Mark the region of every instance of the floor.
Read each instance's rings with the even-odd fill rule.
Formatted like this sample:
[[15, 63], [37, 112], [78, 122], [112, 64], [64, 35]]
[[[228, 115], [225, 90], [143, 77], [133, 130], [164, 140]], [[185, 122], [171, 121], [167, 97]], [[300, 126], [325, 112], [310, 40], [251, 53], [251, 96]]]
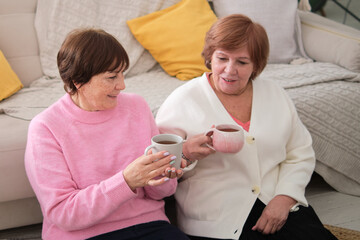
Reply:
[[344, 194], [340, 193], [336, 191], [325, 182], [322, 177], [315, 173], [313, 176], [311, 181], [307, 188], [306, 192], [306, 196], [309, 203], [315, 210], [321, 220], [323, 224], [327, 224], [336, 226], [355, 230], [360, 231], [360, 197]]
[[[339, 6], [336, 4], [334, 0], [327, 0], [326, 3], [323, 8], [326, 17], [335, 21], [352, 27], [360, 30], [360, 21], [355, 18], [348, 13]], [[336, 2], [340, 3], [340, 4], [346, 8], [352, 13], [359, 19], [360, 17], [360, 0], [337, 0]], [[320, 11], [316, 12], [321, 15]]]

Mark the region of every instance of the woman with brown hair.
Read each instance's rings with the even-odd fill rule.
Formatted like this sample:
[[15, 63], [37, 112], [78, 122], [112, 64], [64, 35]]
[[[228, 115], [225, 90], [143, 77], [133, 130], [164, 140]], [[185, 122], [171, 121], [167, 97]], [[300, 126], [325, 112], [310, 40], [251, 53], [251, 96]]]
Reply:
[[[179, 228], [189, 235], [191, 239], [272, 239], [281, 240], [336, 239], [329, 231], [325, 229], [305, 198], [305, 188], [311, 177], [315, 164], [315, 158], [310, 134], [300, 120], [293, 103], [284, 90], [274, 82], [258, 77], [266, 66], [269, 53], [269, 43], [265, 29], [244, 15], [234, 14], [218, 20], [207, 33], [203, 53], [206, 66], [212, 71], [194, 79], [175, 90], [164, 102], [157, 114], [156, 121], [161, 133], [175, 133], [187, 140], [183, 146], [183, 158], [187, 160], [187, 167], [183, 176], [180, 180], [175, 196], [177, 205], [177, 219]], [[240, 126], [244, 130], [245, 140], [243, 149], [236, 153], [221, 153], [208, 147], [212, 142], [212, 138], [204, 134], [211, 126], [221, 124], [231, 124]]]
[[163, 151], [153, 154], [149, 150], [149, 155], [143, 156], [144, 149], [150, 144], [150, 139], [158, 133], [152, 113], [144, 99], [137, 95], [128, 93], [120, 93], [125, 87], [123, 72], [128, 68], [129, 62], [127, 53], [118, 41], [111, 35], [100, 29], [79, 29], [72, 32], [67, 36], [58, 53], [57, 59], [60, 75], [67, 93], [50, 107], [35, 117], [30, 124], [25, 159], [27, 175], [40, 203], [44, 218], [42, 234], [43, 239], [151, 239], [188, 239], [185, 235], [170, 223], [164, 212], [164, 203], [163, 198], [174, 193], [177, 185], [177, 177], [182, 176], [182, 171], [168, 171], [176, 158], [168, 152]]

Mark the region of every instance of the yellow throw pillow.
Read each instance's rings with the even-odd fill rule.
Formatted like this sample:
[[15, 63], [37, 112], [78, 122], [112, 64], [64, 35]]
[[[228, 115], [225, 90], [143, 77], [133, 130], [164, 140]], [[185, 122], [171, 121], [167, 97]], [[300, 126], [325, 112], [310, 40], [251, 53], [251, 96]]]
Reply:
[[22, 88], [23, 88], [23, 85], [17, 76], [13, 71], [11, 67], [5, 58], [5, 57], [0, 49], [0, 101], [10, 96], [15, 93]]
[[169, 75], [174, 76], [181, 80], [188, 80], [201, 75], [203, 72], [210, 71], [206, 67], [201, 54], [204, 44], [205, 35], [211, 26], [217, 19], [206, 0], [183, 0], [178, 3], [168, 8], [137, 18], [127, 21], [127, 23], [132, 33], [142, 46], [149, 51], [154, 58]]

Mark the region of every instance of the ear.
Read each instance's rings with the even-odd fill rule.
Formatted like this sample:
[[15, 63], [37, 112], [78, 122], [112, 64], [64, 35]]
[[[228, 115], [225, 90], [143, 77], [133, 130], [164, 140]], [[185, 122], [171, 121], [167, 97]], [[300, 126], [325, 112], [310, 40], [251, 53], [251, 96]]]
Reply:
[[79, 89], [82, 85], [78, 83], [76, 83], [73, 79], [72, 82], [74, 86], [75, 86], [78, 91]]
[[211, 60], [206, 60], [205, 62], [205, 66], [209, 69], [211, 70]]
[[259, 75], [257, 69], [256, 70], [255, 65], [253, 71], [251, 74], [249, 78], [249, 80], [253, 80]]

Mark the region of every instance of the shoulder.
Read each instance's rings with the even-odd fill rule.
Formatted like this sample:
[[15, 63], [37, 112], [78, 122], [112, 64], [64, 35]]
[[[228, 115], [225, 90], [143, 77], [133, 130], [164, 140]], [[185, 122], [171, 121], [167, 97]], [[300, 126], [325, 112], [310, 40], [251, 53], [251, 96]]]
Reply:
[[282, 106], [283, 109], [286, 108], [291, 110], [291, 112], [294, 112], [295, 110], [294, 104], [288, 93], [286, 91], [280, 84], [275, 81], [271, 80], [258, 78], [253, 82], [254, 86], [254, 94], [261, 97], [261, 98], [265, 98], [269, 101], [265, 102], [262, 102], [262, 105], [266, 106], [264, 105], [270, 104], [275, 105], [280, 108]]
[[188, 80], [188, 82], [181, 86], [177, 88], [174, 92], [177, 91], [187, 91], [195, 89], [197, 89], [197, 87], [203, 85], [207, 83], [207, 78], [205, 73], [201, 76], [197, 77], [190, 80]]
[[35, 116], [31, 121], [29, 127], [29, 131], [32, 129], [37, 129], [46, 127], [47, 128], [52, 124], [58, 124], [59, 122], [63, 122], [64, 118], [63, 120], [65, 114], [63, 113], [64, 105], [64, 101], [66, 101], [66, 95], [65, 95], [51, 105], [46, 109]]
[[169, 101], [184, 100], [188, 99], [200, 93], [205, 89], [204, 87], [207, 82], [207, 80], [205, 74], [201, 76], [190, 80], [188, 80], [188, 82], [177, 88], [171, 93], [165, 101], [165, 102]]
[[254, 83], [264, 88], [268, 88], [268, 87], [276, 89], [280, 89], [282, 88], [276, 81], [264, 78], [261, 77], [261, 76], [256, 79], [255, 79], [253, 83]]
[[259, 77], [255, 80], [253, 82], [254, 88], [255, 90], [253, 91], [259, 92], [262, 94], [269, 95], [282, 96], [286, 96], [287, 94], [284, 88], [279, 84], [275, 81]]
[[39, 121], [48, 119], [49, 120], [53, 118], [58, 118], [62, 116], [62, 110], [64, 109], [65, 103], [65, 102], [69, 100], [67, 99], [68, 97], [66, 93], [65, 95], [52, 104], [47, 108], [43, 111], [41, 112], [32, 119], [32, 121]]

